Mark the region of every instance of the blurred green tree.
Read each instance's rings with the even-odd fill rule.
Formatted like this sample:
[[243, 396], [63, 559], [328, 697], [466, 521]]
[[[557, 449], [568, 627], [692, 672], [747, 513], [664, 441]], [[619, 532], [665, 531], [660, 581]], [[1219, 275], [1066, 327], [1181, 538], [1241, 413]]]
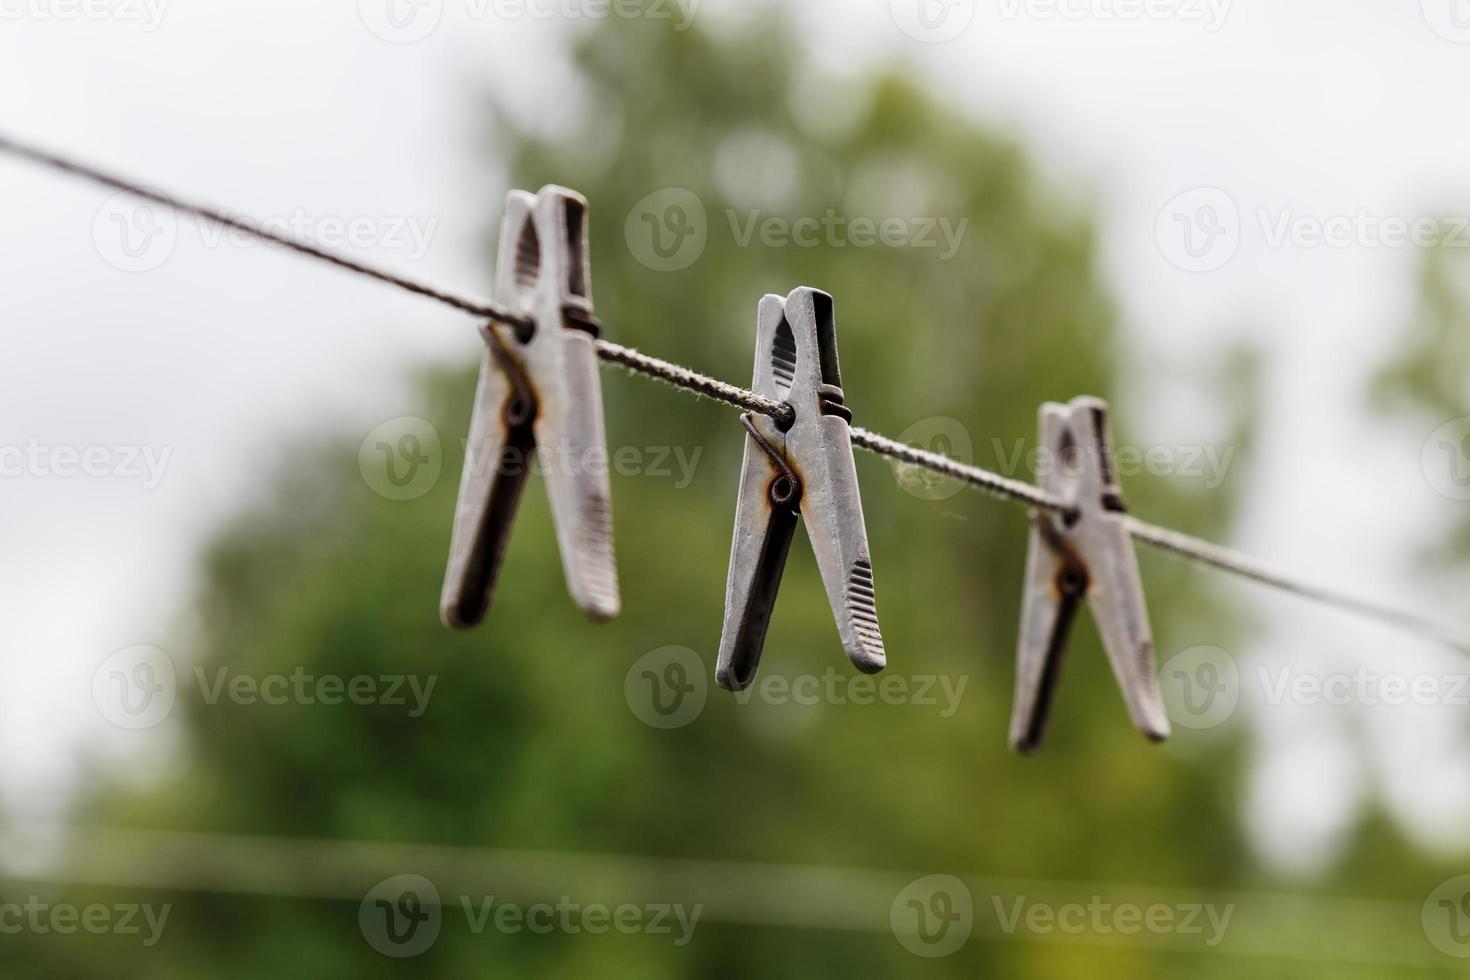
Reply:
[[[1420, 269], [1419, 300], [1397, 356], [1378, 374], [1371, 392], [1377, 406], [1434, 426], [1470, 414], [1470, 404], [1464, 380], [1470, 368], [1470, 332], [1465, 329], [1470, 317], [1470, 296], [1467, 292], [1465, 263], [1452, 245], [1451, 224], [1443, 229], [1441, 245], [1427, 250]], [[1423, 551], [1443, 571], [1470, 558], [1470, 517], [1462, 515]], [[1449, 447], [1464, 457], [1464, 446]]]

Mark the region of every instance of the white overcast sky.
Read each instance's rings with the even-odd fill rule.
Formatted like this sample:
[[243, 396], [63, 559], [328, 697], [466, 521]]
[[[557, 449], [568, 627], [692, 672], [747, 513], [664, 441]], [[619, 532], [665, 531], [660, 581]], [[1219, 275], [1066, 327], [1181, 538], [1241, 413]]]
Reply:
[[[1410, 312], [1419, 255], [1354, 237], [1340, 248], [1273, 242], [1272, 228], [1285, 217], [1311, 224], [1364, 211], [1371, 226], [1443, 212], [1470, 214], [1470, 136], [1462, 108], [1470, 77], [1470, 4], [1460, 0], [1147, 0], [810, 0], [795, 4], [815, 68], [840, 75], [898, 56], [966, 112], [1022, 140], [1058, 195], [1095, 210], [1102, 227], [1104, 277], [1122, 305], [1138, 370], [1130, 426], [1146, 444], [1188, 445], [1218, 436], [1218, 418], [1191, 388], [1216, 353], [1245, 337], [1267, 349], [1267, 421], [1258, 453], [1231, 473], [1249, 504], [1232, 543], [1347, 585], [1455, 614], [1462, 587], [1416, 574], [1406, 540], [1424, 540], [1462, 504], [1437, 492], [1419, 461], [1438, 420], [1390, 425], [1362, 415], [1361, 388]], [[92, 674], [114, 650], [156, 641], [177, 623], [198, 545], [295, 435], [336, 423], [360, 430], [418, 410], [403, 380], [405, 368], [429, 360], [471, 361], [479, 342], [454, 312], [264, 248], [219, 243], [185, 220], [166, 262], [147, 272], [125, 272], [106, 261], [108, 229], [136, 212], [107, 210], [107, 193], [0, 157], [0, 446], [140, 446], [171, 453], [158, 487], [140, 478], [0, 477], [0, 786], [11, 809], [46, 814], [62, 803], [87, 752], [137, 759], [143, 739], [167, 739], [167, 732], [119, 733], [92, 705]], [[478, 241], [499, 208], [499, 175], [485, 172], [472, 120], [481, 85], [492, 79], [565, 79], [557, 42], [588, 21], [514, 13], [576, 2], [524, 0], [483, 16], [480, 0], [223, 0], [0, 0], [0, 129], [259, 217], [397, 216], [435, 223], [423, 250], [407, 239], [365, 251], [424, 278], [484, 293], [488, 278]], [[1452, 852], [1470, 845], [1470, 752], [1463, 740], [1465, 708], [1344, 711], [1260, 707], [1258, 666], [1455, 673], [1459, 661], [1385, 631], [1240, 586], [1269, 627], [1251, 649], [1235, 650], [1255, 735], [1241, 809], [1258, 849], [1282, 866], [1310, 869], [1329, 858], [1363, 800], [1382, 789], [1419, 843]], [[687, 0], [674, 16], [733, 30], [750, 0]], [[1229, 232], [1194, 260], [1180, 252], [1176, 214]], [[409, 32], [438, 23], [417, 43], [391, 43], [390, 2]]]

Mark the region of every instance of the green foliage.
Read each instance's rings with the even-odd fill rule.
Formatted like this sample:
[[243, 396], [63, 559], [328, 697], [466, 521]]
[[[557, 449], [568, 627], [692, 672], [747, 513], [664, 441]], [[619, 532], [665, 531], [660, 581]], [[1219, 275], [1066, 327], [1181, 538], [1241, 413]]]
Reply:
[[[1377, 404], [1433, 426], [1470, 414], [1470, 402], [1464, 382], [1470, 366], [1470, 332], [1465, 329], [1470, 316], [1470, 294], [1467, 290], [1463, 257], [1447, 242], [1428, 251], [1420, 273], [1420, 297], [1400, 353], [1377, 377], [1371, 391]], [[1444, 566], [1462, 565], [1470, 551], [1470, 517], [1460, 516], [1424, 551], [1430, 560]]]

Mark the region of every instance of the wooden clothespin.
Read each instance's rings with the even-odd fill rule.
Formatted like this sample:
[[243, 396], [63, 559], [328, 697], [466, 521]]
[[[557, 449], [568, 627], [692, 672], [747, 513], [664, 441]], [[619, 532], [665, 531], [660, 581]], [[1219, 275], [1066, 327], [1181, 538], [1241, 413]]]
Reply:
[[497, 259], [495, 296], [520, 318], [514, 322], [492, 322], [481, 328], [487, 349], [480, 373], [441, 604], [443, 621], [454, 629], [478, 625], [488, 610], [519, 500], [535, 454], [544, 472], [567, 586], [576, 604], [594, 620], [607, 620], [618, 614], [620, 604], [615, 562], [602, 398], [595, 343], [600, 328], [592, 307], [587, 239], [587, 202], [580, 194], [550, 185], [536, 195], [517, 190], [508, 194]]
[[1066, 405], [1046, 402], [1038, 413], [1044, 466], [1038, 476], [1038, 485], [1070, 504], [1065, 514], [1033, 509], [1018, 652], [1015, 697], [1010, 732], [1012, 746], [1023, 753], [1036, 748], [1041, 741], [1072, 621], [1082, 600], [1087, 599], [1133, 723], [1150, 740], [1164, 740], [1171, 730], [1160, 697], [1153, 644], [1133, 542], [1121, 517], [1124, 510], [1112, 458], [1105, 402], [1083, 396]]
[[765, 416], [742, 415], [747, 432], [727, 586], [725, 611], [716, 678], [725, 689], [742, 690], [754, 679], [783, 570], [799, 516], [806, 526], [845, 652], [858, 669], [869, 674], [884, 669], [886, 658], [877, 617], [873, 576], [849, 427], [852, 415], [845, 406], [838, 365], [833, 299], [827, 293], [800, 287], [785, 297], [766, 295], [759, 306], [753, 392], [792, 407], [794, 419], [785, 427]]

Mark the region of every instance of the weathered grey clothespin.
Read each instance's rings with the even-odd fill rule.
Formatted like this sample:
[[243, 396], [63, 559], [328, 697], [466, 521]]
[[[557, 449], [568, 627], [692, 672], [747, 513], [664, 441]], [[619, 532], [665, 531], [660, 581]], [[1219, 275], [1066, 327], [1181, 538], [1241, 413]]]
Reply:
[[785, 297], [766, 295], [759, 305], [753, 389], [756, 394], [789, 405], [794, 415], [786, 428], [766, 416], [742, 415], [748, 433], [740, 483], [716, 680], [726, 689], [741, 690], [753, 681], [798, 516], [805, 522], [845, 652], [860, 671], [879, 672], [887, 662], [877, 617], [873, 576], [849, 427], [852, 415], [845, 407], [839, 372], [832, 297], [816, 289], [798, 288]]
[[1031, 751], [1041, 741], [1070, 628], [1080, 602], [1087, 599], [1133, 723], [1148, 739], [1161, 740], [1169, 735], [1169, 724], [1161, 702], [1154, 660], [1154, 649], [1133, 542], [1121, 517], [1124, 509], [1113, 463], [1105, 402], [1083, 396], [1066, 405], [1045, 403], [1039, 413], [1043, 465], [1038, 485], [1071, 504], [1067, 514], [1033, 509], [1018, 652], [1015, 697], [1010, 733], [1011, 744], [1019, 751]]
[[495, 285], [496, 299], [520, 319], [512, 323], [491, 322], [481, 329], [488, 348], [480, 372], [441, 603], [441, 616], [450, 627], [467, 628], [478, 624], [486, 615], [518, 503], [534, 457], [538, 456], [548, 491], [567, 585], [576, 604], [593, 619], [608, 620], [619, 612], [601, 387], [595, 345], [599, 327], [592, 308], [587, 240], [587, 202], [580, 194], [549, 185], [535, 195], [519, 190], [509, 193], [500, 238]]

